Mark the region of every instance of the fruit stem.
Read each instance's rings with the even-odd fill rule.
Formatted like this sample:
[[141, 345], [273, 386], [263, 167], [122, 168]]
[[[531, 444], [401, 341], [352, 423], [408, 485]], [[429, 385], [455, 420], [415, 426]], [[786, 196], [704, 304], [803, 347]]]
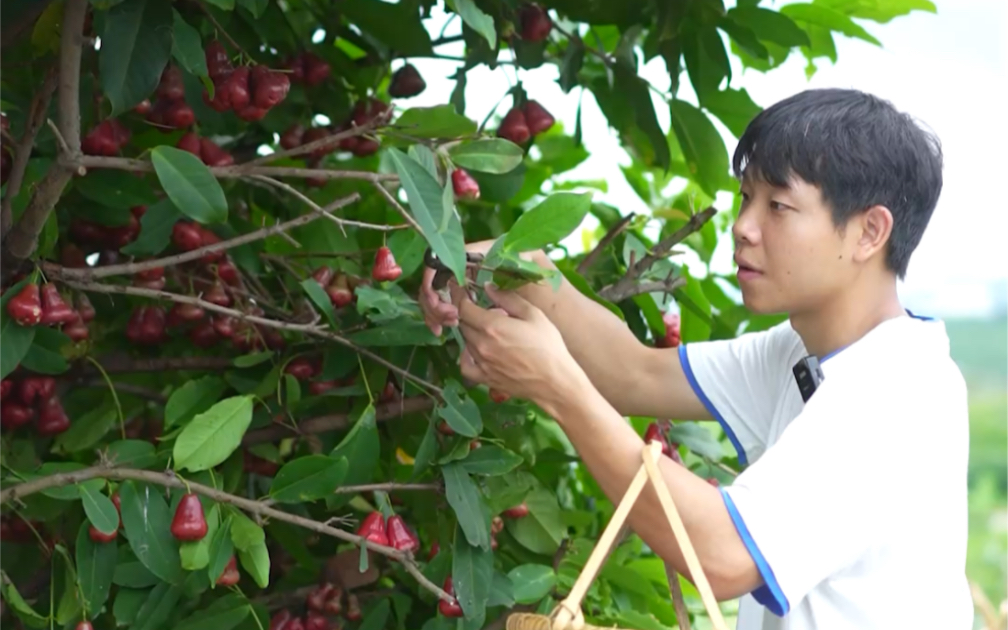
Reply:
[[107, 384], [111, 392], [116, 408], [119, 420], [120, 433], [122, 439], [126, 439], [124, 414], [114, 385], [109, 376], [102, 366], [94, 357], [87, 355], [85, 358], [96, 367], [101, 374], [104, 380]]

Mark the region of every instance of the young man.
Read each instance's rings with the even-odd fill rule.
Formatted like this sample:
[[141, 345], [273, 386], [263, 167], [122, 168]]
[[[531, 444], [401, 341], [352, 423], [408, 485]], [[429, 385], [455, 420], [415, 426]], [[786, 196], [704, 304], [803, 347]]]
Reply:
[[[966, 389], [941, 322], [914, 316], [900, 305], [896, 290], [934, 209], [943, 184], [940, 144], [887, 102], [854, 90], [807, 90], [766, 109], [750, 123], [732, 161], [744, 200], [733, 233], [742, 299], [753, 313], [787, 313], [790, 320], [767, 331], [665, 350], [642, 345], [621, 321], [566, 282], [555, 293], [548, 285], [530, 285], [515, 292], [487, 291], [500, 309], [482, 310], [455, 288], [452, 304], [440, 303], [426, 279], [421, 299], [428, 325], [439, 335], [443, 325], [459, 325], [468, 345], [461, 361], [464, 376], [534, 402], [557, 420], [608, 497], [618, 503], [639, 467], [643, 441], [624, 419], [624, 415], [719, 420], [745, 469], [729, 487], [718, 489], [666, 457], [661, 468], [717, 599], [741, 597], [738, 630], [891, 630], [895, 628], [972, 629], [973, 609], [966, 579], [968, 418]], [[631, 528], [663, 559], [684, 575], [690, 574], [655, 494], [648, 486], [630, 517]], [[825, 378], [808, 402], [803, 402], [791, 368], [809, 354], [818, 358]], [[544, 267], [553, 265], [543, 252], [531, 256]], [[469, 246], [485, 252], [489, 242]]]

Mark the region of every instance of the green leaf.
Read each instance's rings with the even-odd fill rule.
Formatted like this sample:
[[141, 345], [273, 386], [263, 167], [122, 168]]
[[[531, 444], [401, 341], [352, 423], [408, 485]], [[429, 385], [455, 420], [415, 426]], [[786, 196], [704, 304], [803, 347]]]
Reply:
[[239, 550], [248, 550], [260, 544], [264, 544], [265, 540], [265, 533], [263, 529], [242, 512], [236, 509], [230, 509], [230, 515], [231, 525], [230, 529], [231, 539], [235, 547]]
[[159, 0], [130, 0], [112, 8], [104, 17], [104, 29], [101, 35], [101, 48], [98, 54], [98, 72], [103, 90], [112, 105], [111, 115], [115, 116], [134, 106], [152, 94], [169, 59], [172, 45], [172, 12], [170, 4]]
[[235, 6], [235, 0], [206, 0], [211, 4], [221, 9], [226, 11], [230, 11], [234, 10]]
[[116, 585], [139, 589], [153, 586], [162, 581], [148, 569], [138, 560], [125, 562], [121, 561], [116, 565], [113, 580]]
[[445, 139], [472, 134], [476, 132], [477, 126], [476, 122], [457, 113], [451, 104], [426, 107], [417, 107], [407, 110], [395, 121], [394, 125], [409, 135], [418, 138], [434, 138]]
[[523, 462], [523, 458], [515, 453], [509, 450], [496, 445], [486, 445], [471, 451], [459, 464], [464, 470], [470, 474], [495, 475], [502, 475], [514, 469]]
[[288, 462], [279, 470], [270, 487], [270, 497], [278, 503], [299, 503], [313, 501], [331, 495], [340, 485], [346, 476], [350, 464], [344, 456], [336, 459], [322, 455], [310, 455]]
[[434, 335], [424, 322], [405, 318], [401, 318], [385, 325], [356, 332], [348, 336], [349, 340], [360, 346], [369, 347], [392, 347], [434, 345], [442, 345], [442, 340]]
[[453, 207], [446, 207], [443, 198], [443, 190], [437, 181], [418, 163], [394, 147], [388, 150], [408, 199], [411, 211], [422, 231], [425, 238], [440, 261], [453, 271], [457, 280], [463, 283], [466, 265], [465, 243], [459, 218]]
[[126, 481], [119, 486], [122, 521], [130, 546], [138, 560], [155, 575], [168, 583], [180, 585], [184, 577], [180, 561], [177, 541], [170, 532], [171, 514], [160, 487]]
[[485, 38], [489, 45], [490, 49], [496, 49], [496, 29], [493, 18], [485, 13], [475, 4], [474, 0], [447, 0], [448, 4], [455, 12], [459, 14], [465, 24], [466, 24], [476, 32]]
[[[89, 171], [83, 178], [75, 179], [74, 190], [100, 206], [89, 206], [83, 215], [86, 219], [105, 224], [104, 221], [115, 218], [116, 222], [107, 225], [126, 225], [129, 221], [131, 208], [135, 206], [148, 205], [148, 211], [159, 201], [150, 185], [150, 180], [145, 177], [140, 179], [128, 171], [94, 169]], [[116, 209], [121, 212], [113, 214], [104, 212], [105, 209]]]
[[841, 13], [818, 4], [804, 3], [796, 3], [780, 6], [780, 13], [796, 21], [818, 26], [834, 31], [840, 32], [849, 37], [858, 38], [875, 45], [881, 47], [882, 43], [862, 27]]
[[648, 139], [654, 154], [655, 161], [663, 170], [667, 171], [671, 163], [671, 155], [665, 135], [658, 122], [650, 89], [647, 81], [639, 76], [632, 70], [622, 65], [617, 65], [614, 70], [616, 90], [627, 103], [631, 104], [631, 111], [636, 125]]
[[334, 459], [345, 458], [349, 464], [347, 473], [343, 483], [350, 485], [355, 485], [369, 482], [373, 479], [374, 470], [380, 456], [380, 440], [377, 428], [374, 405], [367, 403], [359, 413], [355, 413], [356, 418], [353, 427], [331, 453], [330, 457]]
[[589, 192], [581, 193], [561, 192], [552, 194], [532, 209], [522, 215], [514, 224], [505, 237], [502, 247], [503, 251], [516, 253], [537, 250], [565, 239], [579, 226], [590, 209], [593, 193]]
[[73, 619], [80, 617], [83, 607], [83, 603], [80, 598], [77, 588], [77, 579], [72, 560], [68, 555], [59, 554], [64, 566], [63, 592], [58, 605], [56, 615], [56, 624], [65, 625]]
[[173, 29], [172, 56], [178, 61], [179, 65], [194, 75], [201, 77], [208, 77], [208, 72], [205, 55], [202, 45], [199, 32], [184, 20], [177, 10], [173, 9]]
[[170, 199], [163, 199], [149, 206], [140, 220], [141, 230], [136, 240], [121, 248], [119, 252], [132, 256], [151, 256], [162, 253], [170, 243], [173, 227], [183, 216]]
[[176, 207], [185, 215], [202, 224], [222, 223], [226, 221], [228, 216], [227, 200], [219, 183], [200, 159], [191, 153], [166, 145], [158, 145], [151, 150], [151, 158], [154, 168], [165, 191]]
[[267, 350], [234, 357], [232, 363], [237, 367], [242, 368], [246, 368], [255, 366], [265, 362], [274, 356], [272, 351]]
[[754, 6], [739, 6], [727, 11], [727, 17], [732, 19], [753, 31], [758, 39], [774, 43], [787, 48], [810, 45], [808, 36], [785, 12]]
[[114, 504], [105, 494], [83, 485], [78, 485], [85, 513], [91, 524], [102, 533], [108, 535], [115, 533], [119, 529], [120, 517]]
[[[41, 492], [45, 495], [58, 500], [76, 500], [80, 498], [80, 487], [85, 486], [98, 492], [105, 484], [104, 479], [92, 479], [76, 484], [49, 488]], [[45, 462], [32, 474], [24, 475], [26, 481], [55, 474], [68, 473], [84, 469], [85, 465], [75, 462], [60, 462]]]
[[478, 405], [466, 393], [464, 388], [456, 380], [449, 380], [444, 387], [444, 397], [445, 405], [438, 407], [437, 412], [456, 433], [468, 437], [476, 437], [483, 431], [483, 424]]
[[409, 147], [406, 154], [422, 166], [436, 179], [438, 176], [437, 159], [434, 153], [427, 147], [421, 144], [414, 144]]
[[121, 467], [143, 468], [149, 466], [155, 459], [155, 446], [146, 440], [130, 439], [118, 440], [109, 444], [105, 448], [105, 456], [110, 464]]
[[31, 347], [21, 362], [22, 366], [29, 371], [43, 374], [54, 375], [62, 374], [69, 369], [69, 365], [61, 353], [61, 348], [71, 343], [70, 339], [60, 331], [56, 329], [38, 326]]
[[488, 525], [481, 507], [482, 500], [478, 488], [469, 475], [459, 463], [455, 462], [442, 466], [442, 473], [444, 477], [446, 497], [455, 514], [468, 542], [474, 546], [487, 549], [490, 543]]
[[717, 441], [706, 427], [698, 423], [685, 422], [673, 425], [668, 432], [668, 436], [671, 441], [683, 445], [696, 454], [718, 461], [722, 459], [725, 454], [721, 443]]
[[381, 630], [388, 627], [387, 624], [391, 609], [391, 601], [388, 599], [382, 599], [377, 603], [365, 617], [360, 625], [359, 630]]
[[843, 13], [853, 18], [872, 20], [881, 23], [886, 23], [899, 16], [908, 14], [915, 10], [937, 13], [935, 4], [929, 0], [887, 0], [883, 2], [853, 2], [849, 0], [816, 0], [816, 4], [820, 4]]
[[687, 281], [686, 285], [675, 292], [675, 297], [680, 306], [681, 316], [681, 339], [683, 343], [689, 343], [709, 340], [711, 332], [711, 308], [710, 303], [703, 291], [702, 286], [695, 276], [689, 273], [689, 268], [684, 266], [683, 275]]
[[675, 135], [683, 152], [691, 179], [695, 180], [707, 194], [713, 197], [726, 186], [729, 175], [729, 158], [722, 137], [708, 117], [700, 110], [685, 101], [673, 100], [670, 104], [671, 122]]
[[175, 625], [172, 630], [230, 630], [242, 622], [249, 614], [251, 610], [248, 600], [236, 593], [228, 593], [203, 610], [198, 610]]
[[[377, 323], [391, 322], [401, 318], [418, 318], [422, 317], [419, 307], [415, 299], [397, 285], [391, 285], [384, 290], [365, 285], [356, 287], [355, 293], [357, 300], [356, 304], [358, 313]], [[401, 230], [398, 234], [404, 234]]]
[[247, 10], [256, 18], [262, 17], [269, 4], [269, 0], [239, 0], [239, 4]]
[[208, 559], [208, 572], [210, 583], [214, 585], [225, 569], [227, 564], [234, 553], [234, 546], [231, 534], [232, 516], [228, 515], [215, 532], [210, 543]]
[[41, 615], [34, 610], [22, 597], [14, 584], [4, 575], [0, 591], [2, 593], [4, 601], [14, 610], [21, 619], [33, 627], [42, 627], [35, 624], [42, 624], [47, 622], [48, 618]]
[[504, 606], [509, 607], [513, 606], [515, 602], [513, 594], [513, 585], [508, 577], [499, 571], [495, 571], [492, 580], [489, 597], [487, 603], [488, 607]]
[[[0, 337], [2, 341], [0, 345], [0, 378], [5, 378], [16, 369], [31, 348], [36, 332], [36, 327], [27, 327], [17, 324], [4, 308], [0, 317]], [[7, 292], [13, 295], [14, 291], [12, 289]]]
[[420, 14], [412, 3], [388, 3], [381, 0], [356, 0], [341, 5], [342, 17], [354, 24], [364, 32], [406, 57], [415, 56], [430, 56], [433, 52], [430, 37], [420, 18]]
[[183, 592], [182, 586], [164, 583], [159, 583], [152, 590], [136, 615], [136, 621], [129, 630], [157, 630], [166, 622], [175, 611]]
[[455, 530], [453, 550], [452, 579], [453, 589], [467, 619], [483, 616], [490, 591], [493, 574], [493, 550], [472, 545], [468, 542], [459, 522]]
[[313, 277], [308, 277], [300, 283], [305, 292], [311, 299], [315, 306], [319, 308], [326, 317], [330, 324], [335, 328], [339, 327], [336, 321], [335, 313], [332, 300], [321, 285]]
[[203, 413], [219, 400], [227, 385], [224, 380], [216, 376], [205, 376], [197, 380], [187, 381], [170, 396], [165, 406], [164, 419], [164, 427], [167, 429], [177, 424], [184, 425], [190, 421], [196, 414]]
[[263, 542], [252, 546], [245, 550], [239, 550], [238, 555], [242, 566], [246, 571], [261, 588], [266, 588], [269, 583], [270, 558], [266, 544]]
[[560, 509], [556, 497], [547, 489], [538, 484], [525, 498], [525, 502], [529, 509], [529, 515], [521, 519], [506, 519], [506, 527], [519, 543], [534, 552], [542, 554], [553, 554], [566, 534], [566, 530], [560, 517]]
[[218, 402], [205, 412], [197, 415], [193, 419], [182, 431], [176, 439], [173, 452], [175, 470], [187, 469], [193, 472], [209, 469], [222, 463], [240, 446], [241, 440], [252, 419], [253, 403], [251, 395], [231, 397]]
[[89, 524], [85, 521], [80, 527], [76, 541], [75, 554], [79, 585], [89, 613], [89, 618], [93, 619], [100, 612], [108, 597], [117, 565], [118, 554], [116, 542], [101, 543], [91, 540], [89, 533]]
[[78, 452], [89, 449], [102, 439], [115, 424], [117, 417], [117, 412], [110, 399], [104, 399], [101, 407], [94, 408], [72, 422], [70, 428], [57, 437], [53, 446], [53, 451], [63, 453]]
[[219, 527], [220, 513], [220, 508], [219, 504], [214, 504], [207, 512], [205, 516], [208, 527], [207, 534], [199, 541], [180, 542], [180, 563], [185, 571], [194, 571], [202, 569], [208, 566], [210, 559], [210, 545]]
[[455, 145], [449, 149], [449, 154], [453, 162], [460, 167], [488, 173], [501, 174], [507, 173], [515, 169], [524, 159], [524, 150], [512, 142], [501, 138], [489, 138], [476, 140]]
[[411, 475], [415, 478], [421, 474], [433, 461], [438, 449], [438, 444], [435, 426], [433, 422], [429, 422], [427, 430], [417, 450]]
[[538, 564], [525, 564], [514, 568], [507, 574], [514, 587], [514, 597], [516, 602], [524, 604], [535, 603], [547, 595], [555, 586], [557, 579], [556, 573], [551, 567]]
[[754, 103], [745, 89], [738, 90], [727, 88], [721, 91], [711, 92], [704, 94], [701, 105], [717, 117], [737, 138], [741, 136], [750, 122], [762, 111], [761, 107]]
[[146, 589], [120, 588], [117, 593], [113, 607], [113, 612], [117, 625], [124, 626], [129, 626], [133, 624], [140, 609], [148, 597], [150, 592]]

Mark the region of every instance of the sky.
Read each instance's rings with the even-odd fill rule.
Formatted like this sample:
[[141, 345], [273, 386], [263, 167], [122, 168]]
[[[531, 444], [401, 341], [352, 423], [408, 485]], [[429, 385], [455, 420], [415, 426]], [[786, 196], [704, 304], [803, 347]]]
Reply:
[[[882, 47], [834, 34], [839, 61], [817, 60], [818, 72], [806, 80], [804, 56], [795, 51], [784, 65], [766, 74], [743, 69], [734, 56], [731, 88], [745, 88], [756, 103], [764, 107], [804, 89], [820, 87], [847, 87], [868, 91], [888, 100], [936, 133], [943, 145], [945, 164], [943, 193], [924, 238], [913, 256], [900, 292], [904, 305], [914, 311], [938, 317], [984, 315], [1003, 310], [1008, 299], [1008, 266], [1005, 262], [1006, 207], [999, 192], [998, 153], [1008, 140], [1004, 81], [1008, 67], [1008, 0], [936, 0], [937, 13], [915, 12], [883, 24], [862, 20], [862, 25], [882, 43]], [[591, 157], [563, 177], [567, 179], [607, 179], [609, 190], [594, 197], [627, 212], [648, 212], [615, 165], [631, 163], [588, 91], [582, 105], [583, 141]], [[568, 130], [574, 130], [579, 88], [565, 95], [557, 85], [558, 69], [551, 65], [532, 70], [517, 69], [530, 98], [541, 101]], [[481, 122], [511, 85], [516, 68], [503, 65], [492, 71], [483, 66], [468, 72], [465, 115]], [[399, 107], [443, 105], [455, 84], [450, 77], [460, 62], [420, 58], [410, 60], [428, 83], [425, 93], [396, 102]], [[658, 57], [642, 68], [641, 75], [663, 90], [670, 83], [664, 62]], [[731, 243], [723, 238], [712, 264], [714, 272], [732, 273]], [[447, 17], [438, 6], [426, 25], [434, 38], [439, 35]], [[438, 46], [438, 54], [463, 56], [463, 43]], [[670, 129], [667, 108], [656, 107], [660, 125], [666, 132]], [[737, 140], [715, 119], [731, 154]], [[724, 211], [730, 209], [731, 195], [721, 195], [715, 205]], [[564, 242], [580, 252], [580, 231]], [[445, 31], [446, 36], [461, 33], [458, 18]], [[696, 102], [686, 81], [679, 97]], [[581, 228], [593, 229], [598, 223], [588, 216]], [[785, 3], [763, 1], [762, 5], [773, 9]], [[497, 114], [502, 116], [511, 102], [504, 100]]]

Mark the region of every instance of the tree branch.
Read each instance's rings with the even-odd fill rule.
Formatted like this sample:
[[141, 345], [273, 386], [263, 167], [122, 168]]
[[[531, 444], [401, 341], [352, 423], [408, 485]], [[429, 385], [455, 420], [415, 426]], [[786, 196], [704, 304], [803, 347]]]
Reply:
[[411, 553], [399, 551], [390, 546], [378, 545], [364, 538], [310, 519], [278, 510], [259, 501], [234, 495], [191, 481], [184, 482], [172, 472], [162, 472], [124, 468], [113, 468], [106, 465], [100, 465], [69, 473], [61, 473], [37, 478], [6, 488], [0, 492], [0, 503], [27, 496], [52, 488], [66, 486], [97, 478], [120, 481], [129, 480], [155, 484], [171, 488], [183, 489], [207, 497], [220, 503], [230, 504], [251, 514], [286, 522], [360, 546], [364, 546], [373, 551], [400, 563], [420, 584], [439, 598], [451, 602], [455, 599], [424, 576], [414, 561]]
[[[122, 393], [129, 394], [148, 399], [163, 404], [167, 402], [168, 397], [154, 389], [130, 383], [114, 383], [114, 387], [118, 393]], [[106, 388], [110, 385], [103, 379], [93, 379], [83, 383], [83, 387], [94, 388]]]
[[624, 277], [615, 283], [604, 288], [597, 293], [602, 297], [611, 301], [616, 302], [638, 294], [660, 290], [673, 290], [665, 287], [673, 285], [680, 279], [666, 279], [657, 285], [645, 283], [643, 291], [638, 286], [638, 279], [656, 262], [662, 259], [671, 248], [683, 241], [686, 237], [700, 230], [717, 212], [716, 208], [711, 206], [706, 209], [691, 216], [688, 222], [674, 233], [654, 246], [649, 253], [636, 262], [631, 264]]
[[15, 148], [12, 167], [8, 181], [6, 193], [3, 199], [0, 215], [0, 238], [5, 237], [13, 226], [12, 205], [13, 199], [18, 196], [37, 135], [47, 118], [46, 114], [57, 84], [58, 74], [54, 66], [47, 74], [42, 86], [34, 96], [30, 106], [26, 126], [21, 139]]
[[390, 192], [384, 187], [382, 183], [377, 181], [372, 184], [386, 199], [400, 213], [410, 226], [414, 229], [421, 235], [423, 235], [423, 230], [413, 218]]
[[[299, 422], [296, 428], [278, 424], [250, 431], [245, 434], [242, 443], [247, 446], [263, 443], [273, 442], [294, 435], [309, 435], [344, 429], [350, 426], [352, 419], [351, 414], [328, 414], [307, 419]], [[400, 417], [411, 413], [428, 411], [435, 406], [435, 400], [425, 396], [417, 396], [375, 405], [376, 422], [381, 422]]]
[[292, 157], [307, 154], [318, 149], [327, 148], [340, 142], [345, 139], [362, 135], [375, 129], [378, 121], [370, 120], [366, 124], [350, 128], [293, 148], [279, 151], [254, 159], [246, 163], [246, 166], [256, 166], [268, 163], [286, 157]]
[[[82, 48], [80, 43], [88, 4], [87, 0], [67, 0], [64, 7], [61, 31], [61, 46], [59, 64], [58, 103], [58, 122], [59, 128], [71, 151], [68, 159], [75, 160], [80, 153], [79, 85]], [[51, 168], [39, 183], [24, 212], [20, 219], [3, 240], [4, 267], [1, 275], [5, 281], [16, 269], [36, 249], [38, 237], [49, 215], [75, 171], [61, 162]]]
[[48, 263], [43, 263], [43, 269], [47, 274], [60, 279], [90, 281], [95, 279], [119, 275], [129, 275], [160, 267], [167, 267], [202, 258], [205, 254], [224, 251], [280, 233], [311, 222], [325, 216], [337, 221], [378, 229], [383, 229], [389, 227], [375, 224], [369, 224], [335, 218], [327, 214], [360, 199], [358, 192], [328, 204], [325, 208], [318, 208], [312, 213], [300, 216], [292, 220], [183, 253], [156, 259], [117, 265], [109, 265], [92, 268], [70, 268]]
[[[365, 171], [265, 166], [254, 165], [248, 163], [231, 166], [215, 167], [207, 167], [216, 178], [240, 178], [252, 175], [263, 175], [273, 177], [285, 177], [335, 179], [355, 179], [369, 181], [398, 181], [398, 176], [394, 174], [387, 174]], [[103, 168], [144, 172], [155, 172], [152, 163], [148, 161], [128, 158], [83, 155], [73, 161], [68, 161], [67, 165], [74, 168]]]
[[586, 256], [577, 267], [576, 270], [579, 274], [584, 274], [595, 262], [601, 253], [629, 224], [635, 216], [634, 213], [631, 213], [612, 226], [595, 247]]
[[[137, 358], [121, 355], [101, 358], [97, 360], [108, 374], [134, 373], [173, 371], [218, 371], [233, 366], [232, 357], [208, 356], [170, 357]], [[88, 365], [84, 373], [98, 370]]]

